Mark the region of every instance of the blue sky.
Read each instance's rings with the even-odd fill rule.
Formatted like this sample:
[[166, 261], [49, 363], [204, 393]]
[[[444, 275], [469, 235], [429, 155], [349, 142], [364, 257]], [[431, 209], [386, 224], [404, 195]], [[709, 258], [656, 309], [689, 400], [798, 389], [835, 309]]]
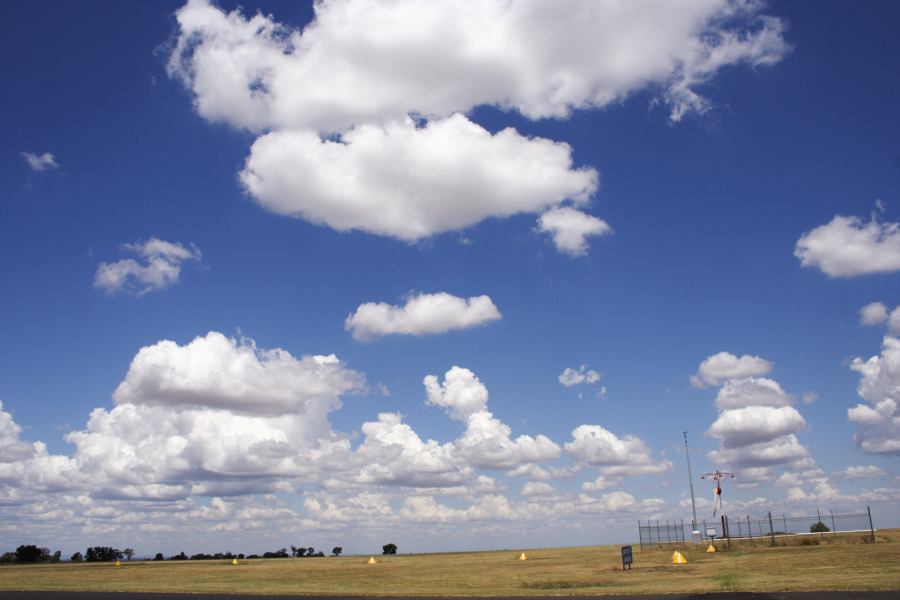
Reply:
[[897, 525], [900, 377], [900, 223], [900, 47], [896, 4], [698, 2], [606, 12], [572, 4], [364, 9], [352, 1], [314, 8], [279, 2], [235, 3], [32, 3], [14, 8], [1, 59], [9, 82], [0, 100], [0, 253], [0, 402], [0, 530], [7, 546], [36, 542], [72, 550], [108, 543], [148, 553], [331, 544], [362, 552], [392, 540], [405, 551], [608, 542], [632, 538], [635, 519], [689, 516], [681, 432], [689, 430], [695, 473], [720, 467], [738, 473], [725, 498], [742, 514], [856, 511], [870, 503], [880, 525]]

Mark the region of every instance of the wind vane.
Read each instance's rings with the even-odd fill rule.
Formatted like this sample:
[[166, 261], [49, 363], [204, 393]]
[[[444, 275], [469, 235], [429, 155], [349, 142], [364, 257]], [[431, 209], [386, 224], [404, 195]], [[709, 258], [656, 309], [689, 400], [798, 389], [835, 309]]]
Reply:
[[713, 516], [716, 516], [717, 511], [724, 513], [721, 494], [722, 494], [721, 483], [722, 479], [735, 477], [734, 473], [716, 470], [715, 472], [705, 473], [701, 474], [701, 479], [712, 479], [716, 482], [716, 486], [714, 490]]

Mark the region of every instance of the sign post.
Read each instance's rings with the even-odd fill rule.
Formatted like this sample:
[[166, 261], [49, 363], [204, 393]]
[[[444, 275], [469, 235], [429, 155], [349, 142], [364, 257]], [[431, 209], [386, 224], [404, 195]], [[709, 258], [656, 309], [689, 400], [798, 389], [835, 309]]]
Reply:
[[623, 564], [623, 571], [627, 570], [631, 570], [631, 566], [633, 562], [632, 547], [631, 545], [621, 547], [622, 560]]

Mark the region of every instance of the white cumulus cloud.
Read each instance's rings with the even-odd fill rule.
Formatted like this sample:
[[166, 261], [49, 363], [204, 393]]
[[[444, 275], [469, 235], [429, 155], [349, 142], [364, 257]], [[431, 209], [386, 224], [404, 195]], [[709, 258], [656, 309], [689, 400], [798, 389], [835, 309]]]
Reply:
[[559, 382], [565, 387], [569, 387], [582, 384], [593, 384], [599, 382], [602, 377], [601, 373], [589, 368], [585, 365], [581, 365], [578, 369], [570, 368], [565, 368], [558, 378]]
[[492, 415], [489, 411], [484, 410], [471, 414], [468, 418], [466, 432], [454, 442], [455, 454], [467, 463], [477, 467], [491, 469], [513, 469], [523, 464], [547, 462], [559, 458], [561, 451], [558, 445], [542, 434], [536, 436], [522, 435], [515, 438], [511, 437], [512, 429]]
[[587, 238], [591, 236], [602, 236], [612, 231], [609, 225], [603, 220], [578, 210], [566, 206], [552, 209], [541, 215], [538, 220], [538, 230], [551, 235], [558, 251], [574, 257], [586, 255], [588, 248]]
[[[669, 107], [672, 121], [707, 110], [711, 103], [697, 90], [724, 68], [736, 65], [762, 66], [776, 63], [788, 52], [782, 20], [761, 14], [758, 3], [728, 0], [675, 4], [662, 0], [639, 3], [597, 3], [581, 0], [552, 2], [514, 1], [374, 3], [360, 0], [315, 3], [315, 20], [301, 30], [285, 26], [270, 16], [224, 12], [206, 0], [191, 0], [176, 13], [179, 32], [167, 70], [191, 92], [197, 112], [206, 119], [261, 133], [239, 177], [246, 189], [262, 205], [276, 213], [295, 216], [342, 231], [356, 229], [409, 241], [467, 227], [486, 218], [548, 211], [566, 200], [583, 204], [596, 188], [596, 170], [573, 167], [567, 145], [543, 139], [528, 139], [511, 129], [491, 134], [462, 115], [483, 104], [516, 111], [531, 119], [568, 117], [573, 110], [604, 107], [648, 88]], [[543, 218], [562, 251], [578, 255], [586, 250], [586, 237], [609, 229], [601, 220], [568, 208], [566, 213], [549, 212]]]
[[543, 496], [555, 494], [557, 490], [549, 484], [542, 482], [529, 481], [525, 483], [522, 489], [522, 496]]
[[900, 401], [900, 338], [889, 336], [885, 336], [881, 353], [868, 359], [856, 358], [851, 364], [851, 369], [860, 374], [861, 378], [857, 388], [858, 395], [868, 404], [860, 404], [848, 410], [848, 418], [858, 426], [855, 438], [860, 447], [868, 454], [877, 454], [900, 455], [900, 411], [897, 406]]
[[797, 241], [794, 253], [804, 267], [816, 267], [831, 277], [851, 277], [868, 274], [893, 272], [900, 270], [900, 223], [880, 223], [873, 218], [865, 223], [858, 217], [837, 215], [829, 223], [820, 226], [805, 234]]
[[33, 171], [39, 172], [58, 169], [59, 167], [54, 155], [52, 153], [46, 152], [42, 154], [39, 154], [23, 151], [21, 155], [28, 165]]
[[199, 261], [202, 257], [200, 250], [193, 245], [189, 248], [177, 243], [168, 242], [154, 237], [144, 242], [132, 244], [124, 244], [123, 249], [133, 253], [144, 259], [144, 264], [130, 258], [109, 263], [104, 262], [99, 265], [94, 278], [94, 286], [110, 293], [125, 291], [141, 296], [147, 293], [164, 289], [172, 286], [177, 282], [181, 274], [181, 264], [187, 260]]
[[353, 338], [365, 341], [388, 335], [420, 335], [435, 334], [478, 326], [501, 318], [501, 314], [489, 296], [485, 295], [462, 298], [443, 292], [431, 294], [423, 293], [409, 297], [403, 307], [384, 303], [363, 303], [345, 320], [345, 329], [352, 332]]
[[363, 124], [342, 134], [339, 139], [321, 139], [317, 133], [305, 131], [274, 131], [256, 139], [240, 176], [242, 184], [259, 203], [276, 213], [303, 218], [342, 231], [355, 229], [412, 242], [442, 232], [466, 228], [486, 218], [538, 212], [568, 199], [584, 204], [597, 188], [597, 172], [590, 168], [574, 169], [569, 145], [540, 138], [526, 138], [510, 128], [493, 134], [458, 113], [444, 119], [433, 120], [420, 127], [410, 119], [379, 125]]
[[347, 392], [361, 390], [365, 384], [364, 376], [346, 367], [333, 355], [296, 358], [283, 349], [259, 349], [252, 340], [229, 338], [218, 332], [211, 332], [182, 346], [172, 341], [165, 340], [140, 349], [133, 359], [126, 376], [113, 395], [117, 404], [138, 404], [168, 407], [206, 407], [253, 415], [304, 414], [311, 420], [319, 419], [340, 406], [339, 398]]
[[717, 407], [722, 410], [740, 408], [751, 406], [760, 406], [781, 407], [790, 405], [794, 399], [783, 390], [778, 382], [769, 378], [757, 377], [747, 377], [749, 378], [729, 380], [724, 383], [717, 394], [715, 402]]
[[770, 406], [746, 406], [748, 407], [723, 410], [706, 433], [721, 440], [723, 448], [737, 448], [759, 443], [769, 442], [785, 435], [796, 433], [806, 427], [806, 422], [797, 410], [789, 406], [774, 407]]
[[573, 440], [565, 444], [565, 448], [578, 462], [599, 468], [602, 475], [617, 477], [629, 474], [660, 474], [672, 468], [671, 462], [654, 460], [646, 443], [637, 436], [627, 435], [621, 438], [599, 425], [584, 424], [572, 431]]
[[707, 456], [713, 463], [723, 465], [734, 465], [740, 467], [757, 467], [783, 464], [808, 457], [809, 453], [808, 449], [802, 445], [795, 435], [791, 434], [773, 440], [745, 446], [710, 451]]
[[356, 452], [359, 472], [355, 480], [362, 483], [393, 484], [416, 486], [445, 486], [463, 483], [472, 475], [471, 467], [459, 463], [453, 456], [453, 444], [440, 444], [433, 440], [422, 440], [408, 424], [402, 422], [401, 416], [393, 413], [380, 413], [377, 421], [365, 423], [361, 428], [366, 439]]
[[573, 109], [603, 107], [647, 87], [660, 86], [676, 120], [691, 110], [702, 110], [709, 105], [695, 89], [725, 67], [736, 64], [769, 65], [779, 61], [789, 49], [781, 36], [785, 25], [778, 19], [759, 14], [759, 4], [720, 0], [675, 5], [664, 1], [600, 4], [578, 0], [550, 2], [515, 1], [374, 3], [357, 0], [316, 4], [315, 20], [302, 31], [291, 29], [260, 13], [248, 19], [236, 11], [227, 14], [204, 0], [192, 0], [176, 13], [180, 33], [168, 65], [170, 74], [178, 78], [193, 92], [197, 111], [208, 120], [221, 120], [249, 129], [286, 128], [338, 131], [358, 123], [397, 119], [409, 114], [444, 115], [486, 104], [517, 110], [529, 118], [566, 117]]
[[721, 352], [705, 359], [701, 363], [696, 374], [691, 377], [691, 383], [696, 387], [703, 387], [720, 385], [729, 379], [737, 379], [764, 375], [770, 372], [773, 367], [772, 363], [758, 356], [744, 355], [738, 357], [728, 352]]
[[886, 306], [881, 302], [873, 302], [866, 305], [860, 309], [860, 323], [863, 325], [877, 325], [886, 322], [889, 314]]
[[455, 420], [466, 422], [472, 414], [486, 410], [489, 394], [486, 387], [470, 369], [454, 366], [444, 374], [444, 382], [440, 383], [436, 375], [427, 375], [423, 381], [427, 395], [426, 403], [444, 408]]
[[[706, 457], [715, 464], [727, 467], [739, 467], [752, 476], [741, 484], [750, 488], [760, 483], [760, 474], [772, 474], [768, 467], [795, 462], [809, 457], [809, 452], [795, 435], [807, 427], [806, 421], [793, 405], [796, 399], [783, 390], [777, 381], [763, 376], [772, 371], [773, 363], [758, 356], [744, 355], [739, 357], [727, 352], [721, 352], [705, 359], [690, 380], [695, 387], [720, 386], [715, 401], [719, 414], [706, 433], [720, 440], [720, 449], [708, 452]], [[808, 404], [815, 400], [815, 394], [803, 394], [803, 402]]]
[[846, 479], [883, 478], [887, 476], [887, 472], [883, 469], [874, 465], [868, 465], [864, 466], [849, 466], [843, 470], [835, 473], [835, 475], [841, 478]]
[[488, 390], [471, 370], [455, 366], [446, 372], [442, 384], [435, 375], [427, 375], [423, 381], [427, 395], [426, 403], [444, 408], [453, 419], [466, 423], [466, 429], [462, 436], [452, 444], [454, 456], [468, 465], [491, 469], [515, 469], [523, 465], [546, 462], [558, 458], [561, 453], [560, 447], [544, 435], [511, 437], [512, 431], [510, 427], [495, 417], [487, 408]]

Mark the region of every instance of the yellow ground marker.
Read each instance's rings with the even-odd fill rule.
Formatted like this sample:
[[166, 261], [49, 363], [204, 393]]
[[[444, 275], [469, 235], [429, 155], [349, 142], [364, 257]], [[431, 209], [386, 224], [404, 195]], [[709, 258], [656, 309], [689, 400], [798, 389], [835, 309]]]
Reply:
[[681, 552], [676, 550], [672, 556], [672, 564], [686, 564], [688, 561]]
[[525, 553], [523, 552], [519, 555], [518, 560], [523, 561], [527, 560], [527, 557]]
[[707, 553], [713, 553], [717, 552], [716, 548], [711, 542], [706, 550]]
[[115, 566], [117, 567], [121, 567], [121, 563], [122, 564], [119, 559], [115, 561]]
[[376, 564], [376, 561], [373, 555], [368, 559], [367, 564]]
[[237, 565], [239, 564], [237, 559], [235, 557], [231, 562], [232, 565]]

